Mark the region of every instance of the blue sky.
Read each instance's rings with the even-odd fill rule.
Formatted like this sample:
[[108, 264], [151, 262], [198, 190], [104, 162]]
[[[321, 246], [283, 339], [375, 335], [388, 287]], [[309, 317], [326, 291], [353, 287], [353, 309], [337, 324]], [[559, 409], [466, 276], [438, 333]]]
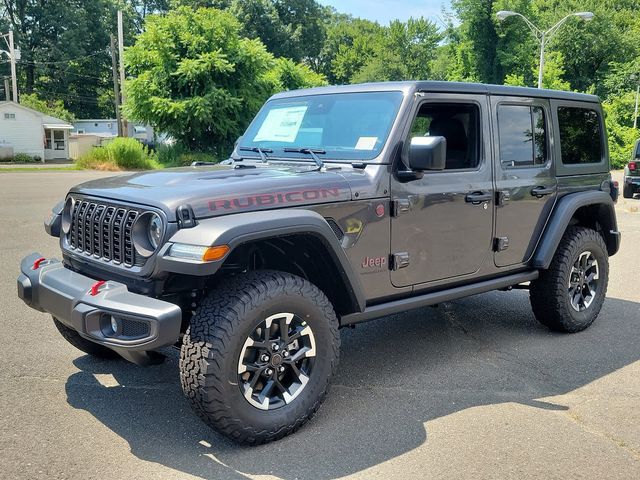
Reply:
[[385, 25], [395, 19], [405, 20], [411, 17], [417, 17], [424, 16], [441, 25], [440, 19], [443, 6], [450, 10], [450, 0], [317, 0], [322, 4], [332, 6], [342, 13], [348, 13], [354, 16], [373, 20]]

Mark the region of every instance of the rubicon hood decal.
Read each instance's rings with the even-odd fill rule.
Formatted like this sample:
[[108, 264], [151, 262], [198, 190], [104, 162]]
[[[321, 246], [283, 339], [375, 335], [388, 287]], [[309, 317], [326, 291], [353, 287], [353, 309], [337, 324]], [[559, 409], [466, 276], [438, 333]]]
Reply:
[[236, 169], [222, 166], [214, 168], [187, 168], [122, 175], [88, 182], [74, 187], [71, 192], [92, 196], [119, 200], [124, 202], [151, 206], [162, 209], [170, 221], [175, 221], [176, 209], [182, 205], [190, 205], [196, 218], [205, 218], [233, 213], [285, 207], [344, 201], [351, 200], [351, 190], [348, 182], [341, 173], [330, 171], [319, 172], [304, 168], [282, 167], [265, 167]]
[[267, 206], [302, 203], [314, 203], [320, 200], [329, 201], [332, 199], [339, 200], [341, 197], [340, 187], [330, 187], [328, 188], [314, 188], [302, 190], [295, 190], [282, 192], [253, 195], [241, 196], [224, 199], [213, 200], [209, 202], [209, 209], [214, 212], [221, 211], [251, 209]]

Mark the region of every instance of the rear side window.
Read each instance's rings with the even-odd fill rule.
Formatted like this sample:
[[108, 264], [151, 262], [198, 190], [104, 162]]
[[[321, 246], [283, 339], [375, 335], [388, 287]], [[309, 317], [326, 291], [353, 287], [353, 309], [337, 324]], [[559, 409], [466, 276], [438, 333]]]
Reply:
[[563, 165], [575, 165], [600, 163], [603, 158], [602, 131], [600, 116], [595, 110], [577, 107], [563, 107], [558, 107], [558, 124], [560, 135], [561, 157]]
[[500, 151], [500, 159], [503, 167], [517, 167], [542, 165], [546, 164], [547, 156], [546, 123], [543, 109], [537, 106], [509, 105], [502, 104], [498, 108], [498, 120]]

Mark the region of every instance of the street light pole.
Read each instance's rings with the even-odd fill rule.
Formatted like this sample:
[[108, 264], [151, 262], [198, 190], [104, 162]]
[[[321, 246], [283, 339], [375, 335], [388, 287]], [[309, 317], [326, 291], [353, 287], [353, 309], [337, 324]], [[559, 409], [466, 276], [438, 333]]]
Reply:
[[640, 83], [639, 83], [636, 90], [635, 106], [634, 115], [634, 121], [633, 128], [635, 129], [637, 128], [638, 110], [639, 106], [640, 90]]
[[538, 88], [541, 89], [543, 88], [543, 75], [545, 58], [544, 53], [545, 55], [545, 46], [546, 38], [543, 32], [540, 41], [540, 57], [539, 61], [538, 84]]
[[589, 21], [593, 19], [594, 14], [590, 12], [578, 12], [567, 15], [546, 31], [542, 31], [527, 18], [523, 15], [517, 12], [511, 11], [500, 11], [495, 14], [499, 21], [503, 21], [510, 17], [515, 16], [520, 17], [527, 25], [540, 45], [540, 56], [538, 78], [538, 88], [543, 89], [543, 77], [545, 57], [544, 58], [546, 45], [551, 38], [569, 18], [575, 16], [585, 21]]

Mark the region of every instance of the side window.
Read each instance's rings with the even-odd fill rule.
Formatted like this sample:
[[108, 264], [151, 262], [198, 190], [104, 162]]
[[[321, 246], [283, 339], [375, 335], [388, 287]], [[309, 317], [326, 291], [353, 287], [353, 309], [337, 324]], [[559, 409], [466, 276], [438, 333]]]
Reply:
[[498, 121], [500, 156], [500, 161], [504, 167], [514, 167], [544, 165], [547, 160], [547, 140], [545, 114], [542, 108], [536, 106], [512, 105], [498, 105]]
[[423, 136], [442, 136], [446, 138], [447, 144], [447, 154], [445, 170], [468, 169], [475, 168], [479, 165], [480, 155], [480, 113], [477, 105], [460, 103], [453, 104], [425, 103], [420, 108], [411, 128], [410, 137]]
[[599, 163], [603, 160], [602, 136], [600, 116], [595, 110], [577, 107], [558, 107], [558, 124], [560, 135], [560, 145], [562, 164], [569, 165]]

